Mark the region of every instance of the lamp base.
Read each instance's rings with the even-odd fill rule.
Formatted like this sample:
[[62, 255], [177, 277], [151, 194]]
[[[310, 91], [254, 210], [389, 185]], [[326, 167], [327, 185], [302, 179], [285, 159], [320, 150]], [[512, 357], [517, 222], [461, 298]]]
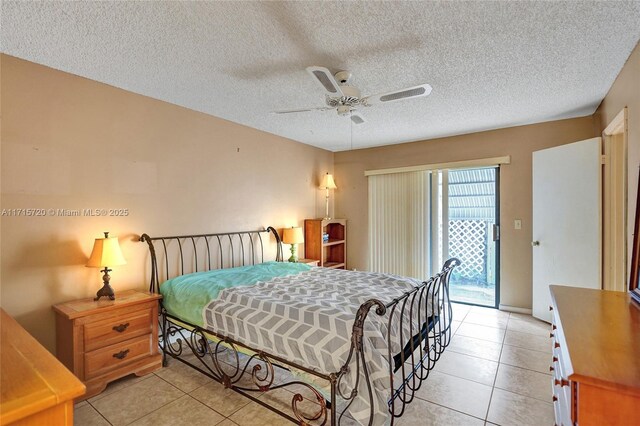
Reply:
[[297, 262], [298, 259], [296, 253], [296, 244], [291, 244], [291, 255], [289, 259], [288, 258], [288, 262], [292, 262], [293, 263]]
[[324, 216], [323, 220], [328, 220], [332, 219], [329, 216], [329, 196], [328, 189], [326, 189], [325, 206], [326, 207], [325, 212], [325, 218]]
[[111, 300], [115, 300], [115, 294], [113, 288], [108, 284], [110, 283], [104, 283], [103, 287], [96, 293], [96, 297], [93, 299], [96, 301], [100, 299], [102, 297], [107, 297]]
[[94, 301], [99, 300], [102, 296], [107, 297], [111, 300], [115, 300], [115, 293], [113, 289], [110, 285], [110, 277], [109, 272], [112, 270], [106, 267], [99, 272], [104, 272], [103, 279], [103, 286], [96, 294]]

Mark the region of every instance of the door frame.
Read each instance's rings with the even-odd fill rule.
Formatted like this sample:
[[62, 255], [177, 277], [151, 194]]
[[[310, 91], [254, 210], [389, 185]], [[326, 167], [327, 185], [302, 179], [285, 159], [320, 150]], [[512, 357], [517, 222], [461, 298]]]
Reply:
[[627, 107], [624, 107], [607, 126], [602, 133], [602, 229], [602, 288], [606, 290], [621, 291], [627, 291], [629, 250], [626, 237], [628, 222], [627, 212], [628, 200], [627, 164], [628, 136], [628, 114]]
[[501, 253], [500, 248], [501, 244], [501, 230], [500, 207], [500, 167], [496, 165], [495, 196], [496, 209], [495, 212], [495, 220], [497, 228], [498, 237], [494, 242], [496, 246], [495, 247], [496, 254], [495, 277], [495, 309], [499, 309], [500, 305], [500, 296], [501, 258]]

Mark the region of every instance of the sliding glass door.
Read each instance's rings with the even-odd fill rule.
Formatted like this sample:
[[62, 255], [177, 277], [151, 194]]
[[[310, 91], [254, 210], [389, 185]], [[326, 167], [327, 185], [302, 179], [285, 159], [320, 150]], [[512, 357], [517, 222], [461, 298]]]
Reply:
[[440, 170], [435, 173], [432, 188], [436, 194], [435, 207], [432, 211], [432, 235], [437, 236], [436, 246], [437, 260], [440, 264], [449, 257], [456, 257], [461, 261], [461, 265], [453, 271], [450, 282], [450, 296], [453, 301], [484, 306], [498, 307], [499, 293], [499, 168], [479, 168], [477, 169]]
[[499, 298], [499, 216], [499, 167], [485, 168], [428, 170], [370, 175], [368, 180], [369, 188], [369, 267], [372, 271], [411, 276], [421, 280], [440, 271], [444, 262], [451, 257], [457, 257], [462, 263], [454, 271], [450, 280], [450, 296], [453, 301], [484, 306], [497, 307]]

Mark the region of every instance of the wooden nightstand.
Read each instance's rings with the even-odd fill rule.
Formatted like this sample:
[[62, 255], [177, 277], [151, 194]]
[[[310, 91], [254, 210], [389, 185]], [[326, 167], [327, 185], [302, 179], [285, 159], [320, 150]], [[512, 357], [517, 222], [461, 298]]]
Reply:
[[83, 399], [89, 398], [101, 392], [111, 381], [133, 373], [139, 376], [147, 374], [162, 367], [162, 357], [158, 351], [158, 302], [160, 295], [130, 290], [117, 293], [114, 301], [104, 299], [95, 302], [92, 298], [73, 301], [52, 306], [56, 313], [56, 328], [57, 358], [79, 378], [88, 387]]
[[297, 263], [303, 263], [312, 266], [318, 266], [319, 261], [318, 260], [310, 259], [299, 259], [298, 258]]

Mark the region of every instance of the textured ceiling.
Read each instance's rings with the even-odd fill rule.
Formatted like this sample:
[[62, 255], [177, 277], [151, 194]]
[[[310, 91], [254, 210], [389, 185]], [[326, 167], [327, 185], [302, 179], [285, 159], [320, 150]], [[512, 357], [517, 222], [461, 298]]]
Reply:
[[[640, 38], [640, 2], [185, 2], [16, 2], [2, 0], [0, 48], [4, 53], [203, 112], [329, 150], [337, 151], [404, 142], [593, 114]], [[335, 71], [346, 69], [353, 72], [352, 83], [366, 95], [428, 83], [434, 88], [430, 96], [362, 109], [367, 123], [351, 127], [349, 119], [329, 110], [276, 116], [270, 111], [324, 106], [323, 91], [304, 69], [313, 64]]]

